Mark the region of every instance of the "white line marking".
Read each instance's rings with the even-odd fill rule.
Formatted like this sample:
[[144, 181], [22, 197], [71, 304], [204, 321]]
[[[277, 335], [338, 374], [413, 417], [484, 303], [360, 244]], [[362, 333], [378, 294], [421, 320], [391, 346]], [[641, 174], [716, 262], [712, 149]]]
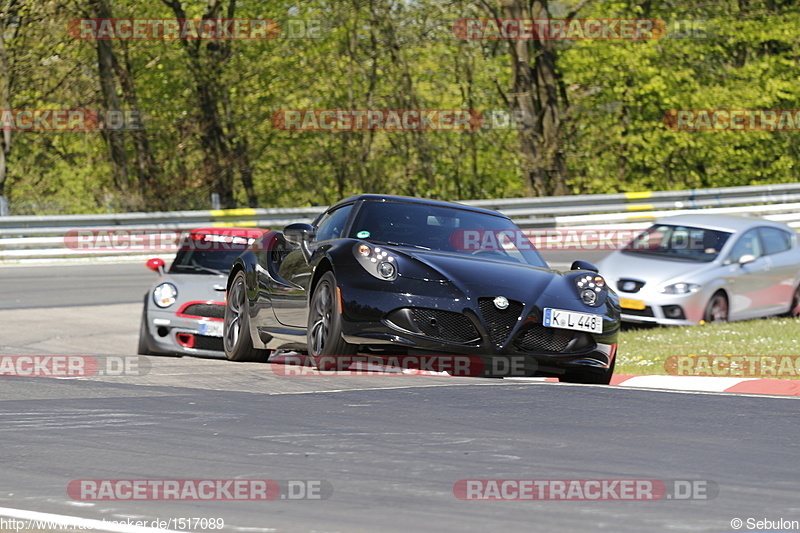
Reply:
[[724, 392], [729, 388], [746, 381], [750, 381], [754, 378], [713, 377], [695, 376], [676, 376], [644, 375], [630, 378], [619, 384], [624, 387], [649, 388], [665, 388], [673, 390], [715, 392]]
[[[91, 530], [89, 529], [118, 533], [185, 533], [179, 531], [131, 525], [127, 524], [117, 524], [110, 522], [100, 520], [83, 518], [79, 517], [0, 507], [0, 516], [28, 520], [40, 521], [39, 528], [46, 528], [54, 524], [58, 524], [67, 529], [69, 528]], [[29, 524], [34, 528], [37, 524]]]

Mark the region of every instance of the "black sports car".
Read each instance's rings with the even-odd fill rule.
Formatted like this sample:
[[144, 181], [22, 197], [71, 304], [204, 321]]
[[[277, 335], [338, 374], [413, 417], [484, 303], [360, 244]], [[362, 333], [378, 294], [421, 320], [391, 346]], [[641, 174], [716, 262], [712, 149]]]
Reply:
[[223, 340], [226, 357], [236, 361], [264, 361], [275, 351], [295, 351], [308, 354], [318, 368], [329, 369], [357, 354], [386, 359], [406, 356], [467, 357], [472, 363], [479, 362], [481, 370], [470, 369], [466, 373], [490, 376], [515, 375], [548, 375], [575, 382], [608, 383], [613, 372], [620, 315], [618, 298], [591, 264], [578, 260], [565, 272], [552, 270], [509, 217], [496, 212], [448, 202], [382, 195], [361, 195], [344, 200], [324, 211], [313, 224], [293, 223], [280, 232], [268, 231], [234, 262], [228, 278]]

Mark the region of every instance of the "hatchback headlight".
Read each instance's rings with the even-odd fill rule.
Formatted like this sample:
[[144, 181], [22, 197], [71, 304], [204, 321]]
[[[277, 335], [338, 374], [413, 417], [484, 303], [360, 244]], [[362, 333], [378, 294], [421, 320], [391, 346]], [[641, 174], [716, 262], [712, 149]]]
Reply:
[[359, 263], [372, 275], [380, 279], [388, 281], [392, 281], [397, 278], [398, 272], [396, 258], [386, 250], [380, 247], [375, 247], [368, 244], [357, 244], [354, 249], [354, 254]]
[[659, 292], [666, 294], [685, 294], [694, 293], [700, 290], [701, 286], [697, 284], [682, 282], [671, 284], [663, 287], [659, 289]]
[[175, 303], [177, 295], [177, 288], [171, 283], [161, 283], [153, 290], [153, 298], [155, 305], [161, 308], [167, 308]]

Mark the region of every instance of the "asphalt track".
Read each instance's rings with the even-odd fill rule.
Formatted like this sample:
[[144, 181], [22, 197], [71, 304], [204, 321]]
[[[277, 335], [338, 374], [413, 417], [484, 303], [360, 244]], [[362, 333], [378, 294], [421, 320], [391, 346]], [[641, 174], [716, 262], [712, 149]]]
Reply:
[[[671, 392], [533, 382], [413, 376], [282, 376], [279, 367], [205, 359], [152, 357], [142, 361], [142, 375], [110, 375], [71, 379], [0, 376], [0, 433], [3, 469], [0, 481], [0, 516], [20, 516], [19, 509], [108, 521], [182, 518], [223, 518], [226, 530], [253, 533], [272, 531], [331, 532], [487, 531], [564, 532], [730, 532], [732, 519], [800, 520], [797, 409], [794, 398]], [[135, 353], [141, 296], [154, 276], [141, 265], [0, 268], [0, 355], [93, 355], [100, 364]], [[714, 499], [639, 501], [463, 501], [454, 496], [454, 484], [464, 479], [626, 479], [708, 481], [720, 490]], [[255, 501], [80, 501], [67, 495], [69, 482], [82, 479], [254, 479], [318, 481], [334, 489], [327, 499]]]

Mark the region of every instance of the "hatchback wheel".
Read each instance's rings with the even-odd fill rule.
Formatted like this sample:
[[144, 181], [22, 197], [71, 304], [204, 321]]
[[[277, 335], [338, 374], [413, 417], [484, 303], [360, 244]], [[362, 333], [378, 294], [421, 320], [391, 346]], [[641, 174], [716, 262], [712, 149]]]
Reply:
[[704, 313], [704, 318], [705, 322], [727, 322], [728, 318], [728, 312], [729, 310], [727, 297], [721, 292], [716, 292], [709, 302]]

